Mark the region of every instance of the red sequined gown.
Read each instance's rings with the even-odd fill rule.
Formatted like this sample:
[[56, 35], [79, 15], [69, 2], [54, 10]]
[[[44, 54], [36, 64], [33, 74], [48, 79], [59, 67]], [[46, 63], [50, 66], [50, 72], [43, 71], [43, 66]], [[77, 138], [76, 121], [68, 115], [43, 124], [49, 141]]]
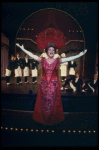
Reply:
[[47, 125], [52, 125], [60, 122], [64, 120], [63, 108], [61, 99], [61, 95], [60, 84], [58, 78], [58, 68], [60, 61], [60, 59], [58, 58], [55, 59], [54, 62], [49, 65], [45, 58], [42, 58], [41, 60], [42, 70], [43, 68], [43, 73], [42, 78], [41, 78], [36, 101], [33, 115], [33, 119], [38, 122]]

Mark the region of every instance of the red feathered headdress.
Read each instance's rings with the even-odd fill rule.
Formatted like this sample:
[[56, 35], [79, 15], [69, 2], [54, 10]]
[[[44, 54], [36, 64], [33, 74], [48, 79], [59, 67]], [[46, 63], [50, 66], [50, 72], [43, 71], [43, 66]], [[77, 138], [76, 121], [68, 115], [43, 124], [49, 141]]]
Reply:
[[59, 30], [53, 28], [49, 28], [45, 30], [38, 34], [37, 39], [37, 45], [40, 50], [46, 49], [47, 46], [49, 42], [55, 43], [55, 44], [58, 50], [59, 49], [60, 49], [65, 46], [65, 38], [62, 32]]

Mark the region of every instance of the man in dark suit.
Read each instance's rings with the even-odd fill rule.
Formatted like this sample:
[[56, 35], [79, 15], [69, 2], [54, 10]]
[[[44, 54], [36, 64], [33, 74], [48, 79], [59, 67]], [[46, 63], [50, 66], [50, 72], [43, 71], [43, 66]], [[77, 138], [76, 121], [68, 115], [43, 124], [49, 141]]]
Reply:
[[11, 84], [10, 81], [11, 72], [14, 70], [15, 64], [15, 60], [13, 59], [15, 59], [14, 55], [11, 55], [11, 59], [9, 59], [8, 65], [6, 69], [6, 75], [5, 73], [6, 77], [6, 81], [7, 85], [10, 85]]
[[22, 76], [23, 62], [22, 58], [20, 56], [18, 52], [17, 55], [15, 56], [17, 56], [15, 60], [15, 76], [17, 79], [17, 85], [19, 85], [19, 83], [23, 83], [22, 82], [20, 77]]
[[68, 89], [66, 88], [64, 87], [68, 84], [74, 93], [76, 91], [80, 92], [83, 84], [83, 80], [79, 77], [79, 73], [77, 71], [75, 75], [75, 76], [68, 79], [64, 82], [63, 83], [63, 87], [62, 85], [61, 90], [65, 89], [63, 88]]
[[36, 61], [33, 59], [31, 59], [32, 69], [32, 82], [34, 85], [37, 81], [38, 71], [38, 63], [39, 65], [38, 61]]
[[87, 88], [87, 92], [94, 92], [92, 93], [96, 92], [98, 85], [98, 75], [96, 74], [94, 74], [93, 78], [88, 80], [84, 83], [82, 87], [83, 87], [82, 90], [82, 92], [85, 92]]
[[23, 60], [23, 67], [24, 71], [25, 83], [28, 83], [28, 79], [27, 81], [29, 75], [30, 63], [30, 59], [29, 59], [27, 54], [26, 54], [24, 59]]

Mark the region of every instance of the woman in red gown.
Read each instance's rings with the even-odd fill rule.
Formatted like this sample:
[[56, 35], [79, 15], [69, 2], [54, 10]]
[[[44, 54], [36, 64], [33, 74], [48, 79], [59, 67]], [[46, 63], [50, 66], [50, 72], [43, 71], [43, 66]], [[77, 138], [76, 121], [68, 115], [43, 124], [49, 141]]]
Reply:
[[86, 53], [87, 50], [84, 51], [75, 56], [73, 56], [66, 58], [61, 58], [63, 59], [57, 58], [55, 59], [53, 58], [56, 50], [55, 44], [53, 43], [48, 43], [47, 49], [47, 53], [49, 58], [41, 58], [35, 55], [34, 55], [26, 50], [25, 51], [23, 44], [21, 47], [19, 44], [15, 44], [19, 47], [26, 53], [31, 57], [40, 62], [41, 62], [43, 73], [42, 78], [41, 78], [39, 87], [37, 97], [35, 106], [33, 115], [33, 119], [38, 122], [47, 125], [52, 125], [60, 122], [64, 120], [65, 118], [64, 116], [62, 103], [61, 99], [61, 95], [60, 84], [58, 78], [58, 67], [60, 63], [73, 60], [82, 56]]
[[[39, 87], [38, 92], [37, 98], [34, 111], [33, 118], [36, 121], [43, 124], [50, 125], [55, 124], [64, 120], [65, 118], [64, 116], [62, 103], [61, 99], [61, 95], [60, 84], [58, 78], [58, 67], [60, 63], [60, 59], [58, 58], [57, 58], [54, 60], [52, 56], [52, 60], [51, 64], [50, 61], [48, 59], [44, 58], [41, 59], [41, 63], [43, 72], [42, 78], [41, 78]], [[54, 51], [52, 55], [54, 55], [55, 51], [55, 47], [51, 45], [46, 49]], [[47, 55], [50, 56], [50, 53]]]

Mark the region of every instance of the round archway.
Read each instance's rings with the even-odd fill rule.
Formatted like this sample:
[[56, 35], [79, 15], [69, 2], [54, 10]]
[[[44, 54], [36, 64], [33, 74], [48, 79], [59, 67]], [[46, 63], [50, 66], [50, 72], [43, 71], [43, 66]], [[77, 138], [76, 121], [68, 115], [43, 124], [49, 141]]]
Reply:
[[[16, 35], [16, 42], [14, 43], [18, 43], [21, 45], [23, 44], [26, 49], [38, 55], [42, 54], [42, 50], [38, 47], [37, 40], [38, 35], [45, 30], [50, 29], [48, 28], [53, 28], [62, 32], [65, 38], [65, 45], [59, 49], [59, 54], [64, 53], [62, 52], [66, 53], [66, 56], [69, 57], [69, 56], [78, 54], [81, 51], [85, 49], [85, 40], [83, 31], [81, 27], [77, 21], [69, 14], [65, 12], [58, 9], [50, 8], [45, 8], [47, 9], [42, 9], [33, 13], [26, 18], [22, 23], [19, 28]], [[77, 64], [77, 72], [79, 69], [79, 73], [83, 75], [84, 71], [84, 57], [83, 57], [76, 60]], [[20, 51], [20, 55], [24, 57], [24, 54], [19, 48], [15, 46], [15, 53], [18, 51]], [[82, 70], [83, 67], [83, 72]]]

